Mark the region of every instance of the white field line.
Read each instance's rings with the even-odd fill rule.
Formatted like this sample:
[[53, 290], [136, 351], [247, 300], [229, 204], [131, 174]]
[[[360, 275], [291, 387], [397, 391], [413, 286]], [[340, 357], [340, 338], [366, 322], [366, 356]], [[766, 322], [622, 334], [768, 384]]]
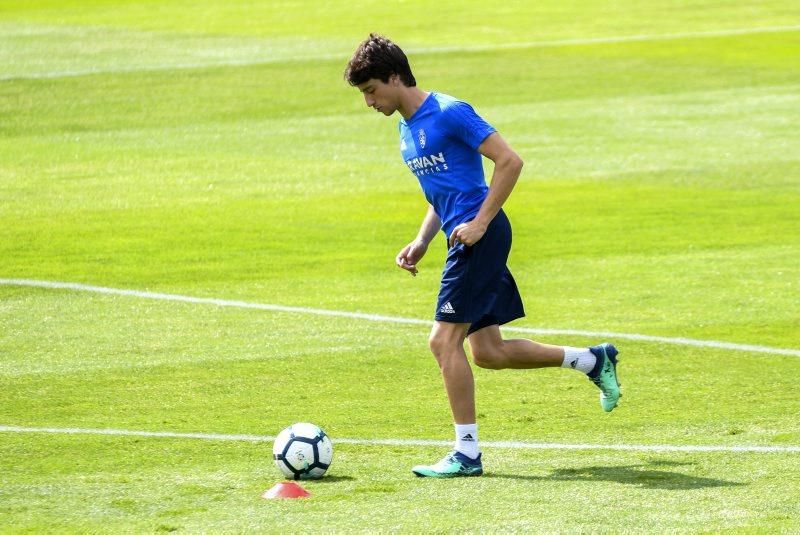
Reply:
[[[23, 279], [0, 279], [0, 286], [15, 286], [70, 290], [185, 303], [214, 305], [218, 306], [292, 313], [319, 315], [400, 324], [432, 325], [432, 321], [421, 319], [334, 310], [255, 303], [233, 300], [197, 297], [95, 286], [77, 283]], [[700, 340], [680, 337], [667, 337], [638, 334], [562, 329], [530, 328], [524, 327], [504, 327], [504, 331], [546, 335], [562, 335], [609, 339], [623, 339], [648, 342], [753, 352], [787, 356], [800, 357], [800, 350], [734, 343], [719, 341]]]
[[[480, 446], [490, 448], [548, 450], [598, 450], [650, 452], [723, 453], [800, 453], [800, 446], [730, 446], [708, 445], [642, 445], [620, 444], [615, 445], [589, 444], [539, 443], [510, 441], [483, 441]], [[33, 433], [83, 435], [100, 435], [132, 437], [193, 439], [214, 441], [273, 442], [276, 437], [268, 436], [229, 434], [161, 432], [112, 429], [56, 428], [12, 426], [0, 426], [0, 432], [11, 433]], [[452, 441], [437, 440], [385, 439], [337, 438], [335, 443], [369, 446], [424, 446], [447, 447], [452, 446]]]
[[[661, 34], [648, 34], [586, 38], [563, 39], [497, 44], [408, 48], [406, 52], [410, 55], [420, 55], [461, 52], [480, 52], [498, 50], [514, 50], [569, 46], [582, 46], [598, 44], [610, 44], [630, 42], [650, 42], [689, 39], [696, 39], [767, 33], [779, 33], [800, 31], [800, 24], [786, 26], [769, 26]], [[218, 61], [207, 61], [114, 68], [81, 69], [21, 74], [1, 75], [0, 81], [23, 79], [41, 79], [69, 77], [113, 73], [147, 72], [156, 71], [255, 65], [296, 61], [313, 61], [346, 60], [350, 52], [311, 55], [246, 58]]]
[[[148, 299], [188, 303], [292, 313], [320, 315], [380, 322], [432, 326], [432, 321], [428, 320], [343, 311], [246, 302], [242, 301], [206, 298], [95, 286], [76, 283], [22, 279], [0, 279], [0, 286], [18, 286], [68, 290], [125, 296]], [[753, 352], [787, 356], [800, 357], [800, 350], [776, 348], [772, 347], [676, 337], [667, 337], [638, 334], [576, 330], [517, 327], [504, 327], [504, 331], [546, 335], [561, 335], [611, 339], [623, 339], [639, 341]]]

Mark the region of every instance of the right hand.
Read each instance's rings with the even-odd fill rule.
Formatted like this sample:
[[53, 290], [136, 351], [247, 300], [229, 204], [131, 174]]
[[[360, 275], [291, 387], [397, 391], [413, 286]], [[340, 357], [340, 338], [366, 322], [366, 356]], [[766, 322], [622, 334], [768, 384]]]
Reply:
[[428, 245], [420, 240], [414, 240], [403, 248], [398, 254], [396, 258], [396, 264], [401, 268], [410, 272], [412, 276], [416, 276], [418, 270], [416, 266], [427, 251]]

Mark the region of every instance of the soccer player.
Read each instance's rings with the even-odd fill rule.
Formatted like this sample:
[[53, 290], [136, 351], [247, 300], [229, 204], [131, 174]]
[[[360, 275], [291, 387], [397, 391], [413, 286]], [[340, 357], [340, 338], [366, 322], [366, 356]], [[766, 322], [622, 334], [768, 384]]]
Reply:
[[[502, 207], [518, 179], [524, 163], [500, 135], [465, 102], [441, 93], [419, 90], [403, 50], [389, 39], [373, 33], [359, 45], [345, 69], [345, 79], [362, 92], [366, 105], [388, 117], [399, 111], [399, 147], [404, 162], [418, 179], [429, 205], [416, 238], [400, 250], [396, 257], [396, 265], [416, 276], [417, 266], [440, 227], [447, 238], [449, 248], [441, 281], [429, 346], [440, 368], [455, 424], [455, 449], [434, 465], [416, 466], [411, 470], [419, 477], [477, 476], [483, 473], [476, 418], [473, 374], [464, 349], [465, 338], [469, 343], [475, 365], [488, 369], [557, 367], [572, 368], [586, 374], [600, 390], [600, 404], [607, 413], [614, 409], [621, 394], [616, 374], [617, 348], [607, 343], [587, 348], [559, 347], [525, 339], [503, 340], [499, 326], [524, 316], [522, 301], [515, 282], [506, 264], [511, 245], [511, 227]], [[481, 155], [495, 162], [490, 186], [485, 183]]]

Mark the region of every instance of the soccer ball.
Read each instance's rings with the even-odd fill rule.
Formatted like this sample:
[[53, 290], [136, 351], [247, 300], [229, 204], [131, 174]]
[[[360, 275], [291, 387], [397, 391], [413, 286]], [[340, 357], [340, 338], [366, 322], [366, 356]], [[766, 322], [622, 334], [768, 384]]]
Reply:
[[332, 442], [322, 429], [312, 423], [295, 423], [282, 431], [275, 440], [273, 448], [273, 458], [278, 469], [289, 479], [319, 479], [324, 475], [332, 462], [333, 448]]

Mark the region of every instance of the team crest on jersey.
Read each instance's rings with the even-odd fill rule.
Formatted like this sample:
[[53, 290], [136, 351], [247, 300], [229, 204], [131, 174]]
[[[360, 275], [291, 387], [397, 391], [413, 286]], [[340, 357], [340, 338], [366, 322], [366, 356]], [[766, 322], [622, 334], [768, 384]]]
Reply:
[[424, 129], [420, 129], [418, 132], [418, 136], [420, 148], [425, 148], [426, 142], [426, 135]]

